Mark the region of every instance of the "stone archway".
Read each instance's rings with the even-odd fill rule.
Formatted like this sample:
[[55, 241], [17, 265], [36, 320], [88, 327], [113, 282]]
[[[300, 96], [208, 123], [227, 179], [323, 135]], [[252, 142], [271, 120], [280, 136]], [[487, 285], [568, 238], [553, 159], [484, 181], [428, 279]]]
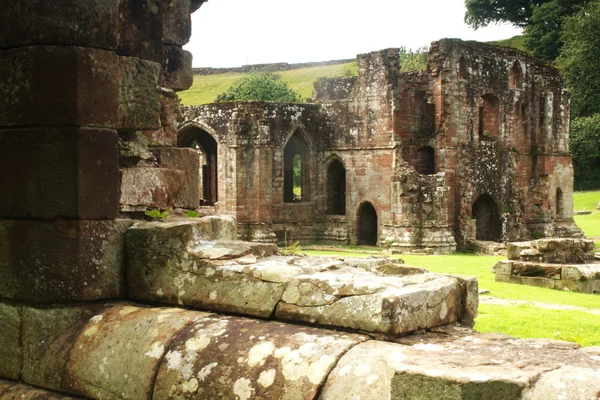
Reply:
[[502, 222], [497, 204], [489, 194], [483, 194], [475, 201], [472, 207], [472, 218], [475, 219], [476, 231], [476, 240], [501, 242], [502, 238]]
[[194, 125], [182, 129], [178, 135], [178, 147], [189, 147], [194, 149], [200, 154], [200, 161], [199, 170], [200, 178], [199, 205], [214, 205], [218, 200], [218, 144], [214, 137], [204, 129]]
[[378, 233], [378, 224], [376, 211], [373, 205], [369, 202], [364, 202], [359, 206], [357, 214], [358, 223], [357, 224], [357, 244], [362, 245], [369, 245], [373, 246], [377, 245]]
[[338, 158], [334, 158], [329, 164], [327, 171], [327, 213], [333, 215], [345, 215], [346, 211], [346, 171], [343, 164]]

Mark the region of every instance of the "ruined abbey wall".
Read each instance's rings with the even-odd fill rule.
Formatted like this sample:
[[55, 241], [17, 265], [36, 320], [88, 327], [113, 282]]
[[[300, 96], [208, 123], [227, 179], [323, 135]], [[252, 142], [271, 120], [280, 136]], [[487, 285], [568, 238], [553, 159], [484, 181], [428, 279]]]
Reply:
[[[456, 246], [470, 247], [474, 240], [506, 241], [524, 239], [534, 236], [581, 235], [572, 220], [572, 168], [568, 147], [568, 96], [556, 70], [522, 52], [478, 43], [445, 39], [432, 45], [428, 71], [400, 73], [398, 49], [390, 49], [358, 56], [359, 76], [317, 80], [311, 104], [282, 104], [247, 102], [225, 103], [185, 108], [179, 131], [194, 127], [210, 132], [219, 144], [219, 182], [235, 182], [236, 189], [220, 186], [218, 208], [239, 217], [241, 234], [250, 239], [283, 241], [287, 234], [298, 240], [354, 243], [361, 242], [363, 208], [367, 203], [376, 213], [376, 243], [398, 249], [433, 248], [440, 252], [452, 251]], [[288, 201], [285, 194], [286, 146], [295, 134], [304, 143], [302, 197], [300, 201]], [[340, 162], [344, 170], [344, 211], [331, 213], [330, 197], [332, 177], [327, 175], [333, 161]]]

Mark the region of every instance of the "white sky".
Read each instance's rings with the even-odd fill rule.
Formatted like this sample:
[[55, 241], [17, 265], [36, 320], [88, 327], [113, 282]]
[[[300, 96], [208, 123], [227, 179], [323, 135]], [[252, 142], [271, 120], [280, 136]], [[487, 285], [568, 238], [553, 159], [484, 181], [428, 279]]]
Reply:
[[192, 16], [193, 30], [191, 41], [185, 48], [194, 54], [193, 67], [235, 67], [247, 64], [286, 62], [292, 63], [353, 58], [358, 54], [387, 48], [404, 46], [414, 49], [444, 37], [483, 41], [505, 39], [520, 34], [520, 30], [509, 25], [496, 25], [474, 31], [464, 24], [464, 0], [301, 0], [209, 0]]

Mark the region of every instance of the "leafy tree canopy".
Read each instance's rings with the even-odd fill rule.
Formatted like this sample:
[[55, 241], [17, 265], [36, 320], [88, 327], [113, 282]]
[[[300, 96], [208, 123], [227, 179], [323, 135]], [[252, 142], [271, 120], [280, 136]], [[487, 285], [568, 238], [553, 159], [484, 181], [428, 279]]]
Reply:
[[585, 117], [600, 113], [600, 1], [596, 0], [588, 5], [574, 16], [566, 18], [560, 35], [563, 43], [561, 54], [557, 60], [557, 64], [561, 70], [564, 78], [571, 93], [571, 114], [575, 117]]
[[428, 50], [428, 46], [424, 46], [414, 51], [405, 47], [400, 47], [400, 64], [402, 72], [414, 71], [419, 70], [426, 70], [429, 56]]
[[215, 102], [233, 101], [247, 101], [251, 100], [277, 102], [301, 102], [301, 97], [276, 76], [269, 73], [258, 73], [248, 75], [232, 85], [227, 91], [218, 95]]
[[575, 186], [576, 190], [587, 190], [600, 188], [600, 113], [593, 116], [574, 119], [571, 123], [571, 129], [570, 146], [575, 166]]

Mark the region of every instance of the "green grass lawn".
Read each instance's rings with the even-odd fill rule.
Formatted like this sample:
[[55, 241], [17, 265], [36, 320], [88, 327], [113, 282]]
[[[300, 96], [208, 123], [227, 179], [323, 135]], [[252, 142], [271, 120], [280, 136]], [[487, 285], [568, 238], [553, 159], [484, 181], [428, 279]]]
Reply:
[[[480, 315], [477, 319], [475, 329], [482, 332], [495, 332], [523, 338], [550, 338], [573, 341], [585, 346], [600, 345], [600, 316], [571, 310], [549, 310], [527, 305], [502, 305], [480, 304]], [[406, 264], [424, 268], [432, 272], [477, 276], [480, 289], [486, 289], [490, 291], [489, 295], [500, 299], [531, 301], [596, 309], [600, 309], [600, 295], [584, 294], [523, 285], [495, 282], [491, 267], [504, 257], [467, 254], [454, 254], [443, 256], [407, 255], [392, 256], [396, 258], [402, 258]], [[305, 254], [326, 256], [339, 255], [346, 257], [367, 257], [371, 255], [362, 253], [301, 250]]]
[[[587, 191], [583, 192], [574, 192], [573, 196], [574, 200], [574, 210], [581, 211], [592, 211], [591, 215], [575, 215], [574, 219], [577, 224], [584, 232], [586, 236], [595, 237], [600, 237], [600, 211], [597, 210], [598, 203], [600, 202], [600, 191]], [[600, 248], [600, 242], [596, 243], [596, 248]]]
[[[357, 76], [357, 65], [355, 61], [347, 64], [328, 65], [277, 72], [277, 76], [305, 99], [311, 98], [313, 91], [313, 85], [316, 79], [320, 77], [332, 77], [353, 76]], [[178, 93], [181, 100], [184, 105], [198, 105], [210, 103], [214, 101], [217, 95], [227, 90], [232, 84], [246, 75], [242, 73], [226, 73], [228, 74], [209, 75], [203, 76], [194, 74], [192, 87], [188, 90]]]

